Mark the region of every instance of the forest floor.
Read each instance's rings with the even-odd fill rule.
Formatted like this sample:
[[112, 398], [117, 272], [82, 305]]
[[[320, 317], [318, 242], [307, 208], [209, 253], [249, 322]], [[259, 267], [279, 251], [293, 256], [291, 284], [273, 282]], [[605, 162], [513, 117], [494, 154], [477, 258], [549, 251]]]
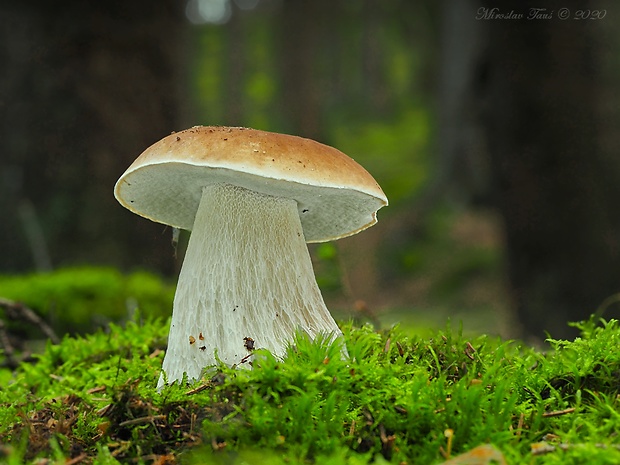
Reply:
[[[620, 327], [616, 321], [591, 321], [580, 324], [582, 336], [574, 341], [550, 341], [550, 351], [542, 352], [513, 341], [485, 336], [470, 337], [448, 327], [429, 336], [412, 335], [397, 327], [377, 332], [371, 325], [343, 324], [344, 338], [333, 344], [298, 335], [282, 360], [261, 349], [254, 351], [252, 369], [211, 368], [198, 382], [177, 384], [156, 390], [169, 327], [161, 320], [142, 322], [136, 321], [81, 337], [64, 337], [59, 344], [48, 343], [43, 353], [13, 369], [0, 368], [0, 462], [11, 464], [109, 464], [126, 463], [251, 464], [452, 464], [620, 464], [620, 351]], [[342, 357], [342, 344], [346, 345], [348, 356]]]

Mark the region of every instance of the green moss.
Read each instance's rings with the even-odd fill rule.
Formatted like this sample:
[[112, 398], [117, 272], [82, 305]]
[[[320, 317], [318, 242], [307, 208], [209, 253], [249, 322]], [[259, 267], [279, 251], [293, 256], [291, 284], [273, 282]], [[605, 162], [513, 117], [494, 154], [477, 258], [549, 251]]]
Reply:
[[[453, 456], [483, 444], [494, 444], [510, 463], [552, 464], [559, 463], [619, 463], [618, 432], [620, 428], [620, 353], [616, 350], [620, 331], [617, 321], [581, 324], [582, 337], [573, 342], [552, 341], [554, 351], [542, 353], [516, 343], [485, 337], [467, 338], [448, 329], [427, 338], [408, 336], [396, 328], [378, 333], [368, 326], [343, 325], [344, 339], [334, 344], [297, 335], [284, 360], [257, 349], [251, 370], [210, 367], [201, 381], [189, 386], [176, 384], [157, 392], [155, 387], [160, 370], [168, 327], [158, 320], [117, 326], [82, 337], [65, 337], [59, 345], [48, 345], [35, 363], [21, 365], [10, 378], [0, 377], [0, 452], [7, 463], [32, 463], [42, 456], [57, 460], [80, 457], [81, 463], [149, 463], [166, 460], [184, 463], [303, 463], [338, 464], [392, 463], [442, 463], [442, 454], [449, 446]], [[544, 441], [549, 452], [532, 454], [533, 447]], [[448, 447], [445, 430], [453, 431], [453, 440]], [[342, 356], [344, 343], [348, 356]]]
[[[20, 302], [31, 308], [48, 321], [58, 334], [88, 332], [111, 321], [117, 323], [131, 317], [131, 313], [139, 307], [144, 315], [156, 317], [167, 317], [171, 314], [174, 286], [163, 283], [161, 279], [152, 274], [140, 271], [125, 276], [113, 268], [91, 267], [75, 267], [61, 269], [48, 273], [40, 273], [18, 276], [0, 276], [0, 297]], [[32, 325], [11, 322], [11, 328], [14, 332], [19, 331], [32, 338], [36, 330]], [[6, 318], [0, 306], [0, 318]]]

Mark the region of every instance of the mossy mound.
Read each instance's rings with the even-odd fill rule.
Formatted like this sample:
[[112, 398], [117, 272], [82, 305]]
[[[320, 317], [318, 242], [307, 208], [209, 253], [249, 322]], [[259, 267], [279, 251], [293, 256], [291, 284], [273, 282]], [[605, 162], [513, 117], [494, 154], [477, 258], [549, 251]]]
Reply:
[[581, 324], [582, 337], [573, 342], [551, 341], [554, 350], [545, 354], [518, 344], [485, 337], [466, 338], [447, 329], [430, 339], [406, 336], [396, 328], [379, 332], [368, 326], [342, 325], [349, 358], [342, 358], [341, 346], [298, 336], [282, 361], [265, 351], [257, 350], [251, 371], [212, 366], [198, 383], [168, 386], [158, 393], [156, 389], [168, 328], [161, 320], [117, 326], [82, 337], [65, 337], [59, 345], [49, 344], [35, 363], [23, 364], [13, 373], [0, 370], [0, 442], [6, 463], [35, 463], [42, 458], [88, 463], [314, 463], [329, 464], [402, 463], [430, 464], [443, 462], [447, 456], [469, 451], [479, 445], [492, 444], [509, 463], [558, 464], [584, 463], [619, 464], [620, 403], [618, 399], [620, 355], [617, 350], [620, 331], [617, 321]]

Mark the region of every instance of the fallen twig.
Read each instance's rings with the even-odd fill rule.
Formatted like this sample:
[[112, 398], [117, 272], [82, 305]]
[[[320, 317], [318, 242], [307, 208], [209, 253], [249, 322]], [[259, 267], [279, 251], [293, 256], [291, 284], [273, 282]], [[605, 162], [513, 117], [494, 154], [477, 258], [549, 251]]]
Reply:
[[543, 417], [552, 417], [559, 416], [572, 413], [575, 411], [575, 408], [567, 408], [567, 409], [556, 411], [547, 412], [542, 414]]
[[9, 300], [4, 298], [0, 298], [0, 306], [6, 309], [8, 317], [14, 320], [24, 320], [38, 327], [54, 344], [58, 344], [60, 340], [52, 328], [33, 310], [21, 303]]
[[0, 345], [3, 347], [6, 360], [5, 364], [11, 368], [16, 368], [19, 363], [14, 354], [15, 350], [13, 346], [10, 341], [4, 322], [0, 319]]
[[191, 395], [196, 394], [205, 390], [209, 388], [211, 386], [208, 384], [203, 384], [185, 393], [187, 395]]
[[475, 359], [474, 355], [476, 352], [476, 350], [470, 342], [467, 342], [466, 345], [464, 352], [465, 354], [470, 360], [475, 361]]
[[166, 415], [150, 415], [152, 416], [141, 417], [129, 420], [124, 421], [120, 423], [119, 424], [120, 427], [153, 422], [157, 420], [164, 420], [166, 419]]

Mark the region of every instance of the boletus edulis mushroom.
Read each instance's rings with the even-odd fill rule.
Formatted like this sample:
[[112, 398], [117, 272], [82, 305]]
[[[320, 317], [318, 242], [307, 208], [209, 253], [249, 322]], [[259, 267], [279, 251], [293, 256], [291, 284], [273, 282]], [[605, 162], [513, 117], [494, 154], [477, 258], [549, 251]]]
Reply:
[[352, 235], [375, 224], [377, 210], [387, 204], [387, 198], [378, 184], [364, 168], [339, 150], [305, 138], [244, 128], [198, 126], [166, 136], [145, 150], [116, 182], [114, 194], [118, 201], [132, 212], [152, 220], [191, 232], [175, 295], [168, 343], [158, 387], [181, 380], [185, 374], [188, 380], [198, 379], [205, 367], [216, 364], [218, 359], [230, 366], [247, 362], [255, 348], [264, 348], [281, 357], [296, 331], [304, 331], [312, 338], [322, 333], [334, 338], [342, 334], [326, 306], [316, 282], [306, 242], [325, 242]]

